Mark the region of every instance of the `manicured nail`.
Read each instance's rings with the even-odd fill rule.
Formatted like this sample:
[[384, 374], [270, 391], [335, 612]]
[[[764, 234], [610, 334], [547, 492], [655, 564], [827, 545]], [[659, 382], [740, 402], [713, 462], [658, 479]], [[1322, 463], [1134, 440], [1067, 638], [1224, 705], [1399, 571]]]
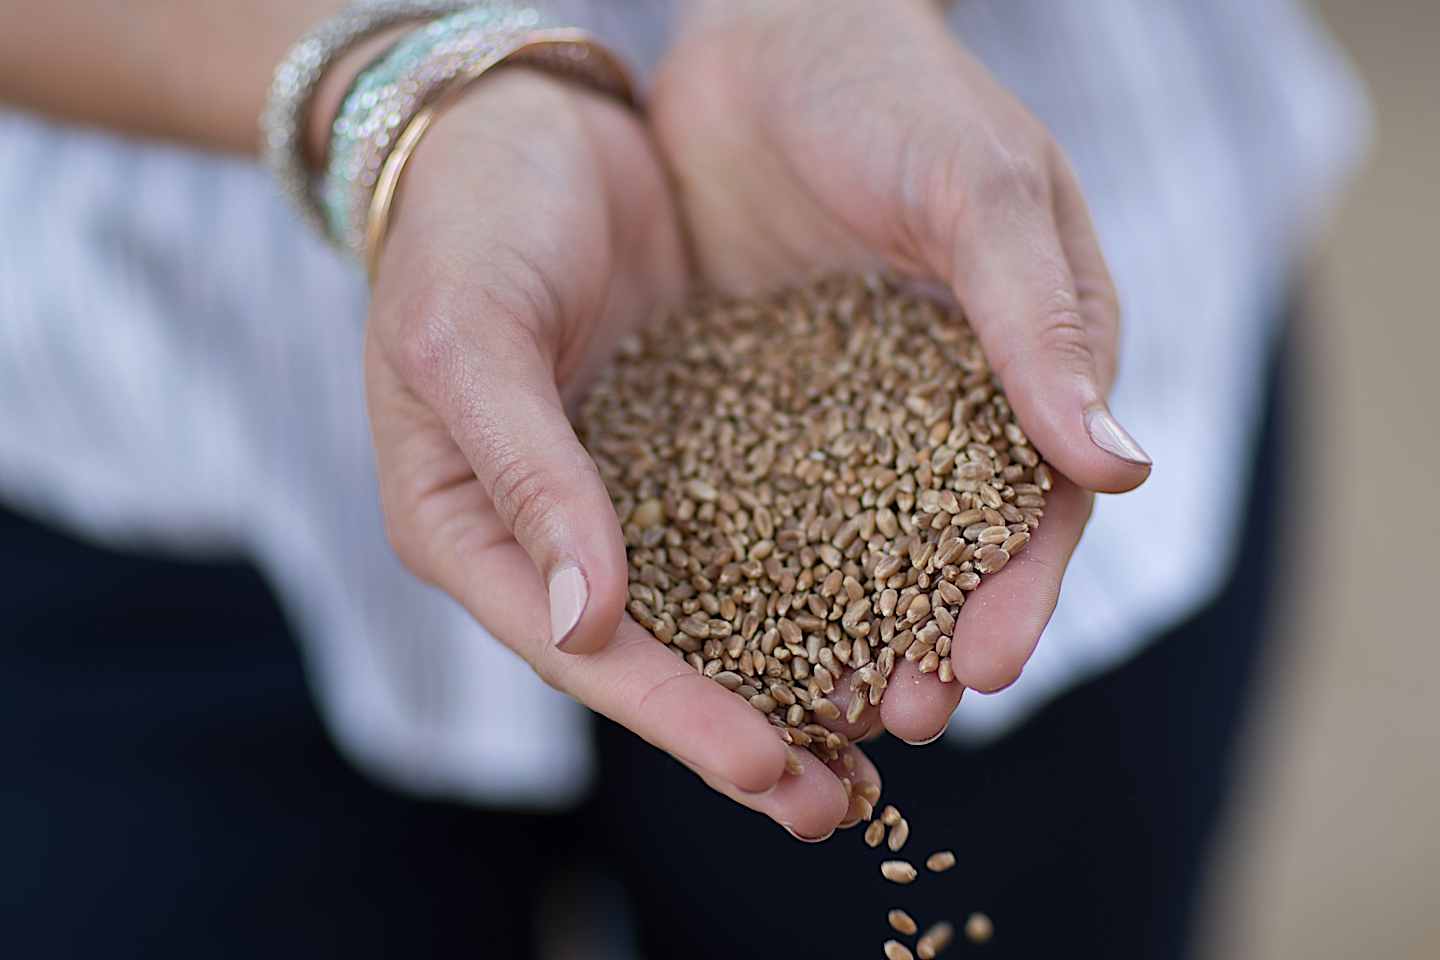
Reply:
[[930, 738], [922, 740], [904, 740], [904, 742], [911, 746], [924, 746], [934, 742], [944, 735], [946, 729], [943, 728]]
[[566, 643], [582, 615], [588, 600], [588, 585], [582, 571], [577, 566], [569, 565], [561, 568], [550, 579], [548, 588], [553, 642], [563, 650]]
[[797, 832], [791, 824], [781, 822], [781, 826], [793, 837], [802, 842], [811, 844], [823, 842], [833, 835], [834, 831], [833, 829], [828, 833], [821, 837], [813, 838], [803, 836]]
[[1088, 412], [1085, 419], [1087, 431], [1095, 445], [1114, 456], [1131, 463], [1147, 466], [1152, 465], [1152, 459], [1105, 407], [1096, 407]]

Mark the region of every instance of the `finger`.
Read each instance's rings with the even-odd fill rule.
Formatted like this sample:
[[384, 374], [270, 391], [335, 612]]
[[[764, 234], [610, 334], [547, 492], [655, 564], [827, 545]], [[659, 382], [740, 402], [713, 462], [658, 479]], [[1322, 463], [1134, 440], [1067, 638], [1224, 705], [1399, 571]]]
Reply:
[[850, 785], [847, 791], [848, 803], [845, 815], [839, 825], [840, 829], [847, 829], [873, 818], [884, 787], [878, 770], [860, 748], [852, 745], [846, 748], [836, 759], [825, 764], [843, 786], [848, 779]]
[[855, 672], [847, 667], [834, 682], [834, 689], [824, 697], [833, 703], [839, 711], [839, 716], [834, 719], [817, 718], [817, 722], [829, 729], [842, 735], [852, 742], [859, 742], [881, 731], [879, 710], [868, 702], [869, 686], [856, 686], [854, 682]]
[[[510, 602], [500, 611], [486, 604], [488, 580], [502, 576], [518, 558], [494, 551], [472, 566], [461, 595], [475, 598], [483, 614], [496, 624], [497, 637], [531, 637], [517, 645], [548, 682], [667, 752], [750, 792], [766, 791], [777, 783], [785, 769], [785, 748], [772, 724], [741, 698], [701, 675], [627, 617], [612, 642], [601, 651], [584, 658], [568, 657], [548, 644], [524, 610], [544, 602], [538, 578], [523, 587], [512, 585]], [[523, 603], [528, 593], [532, 604]]]
[[733, 783], [704, 769], [692, 765], [692, 769], [713, 789], [743, 805], [773, 819], [798, 839], [808, 842], [818, 842], [827, 838], [834, 832], [846, 815], [850, 799], [836, 774], [809, 751], [797, 748], [789, 748], [794, 762], [800, 769], [799, 773], [788, 773], [771, 788], [762, 792], [751, 792], [739, 788]]
[[[862, 742], [886, 731], [913, 745], [921, 745], [932, 741], [942, 733], [963, 692], [963, 687], [959, 682], [943, 683], [937, 673], [921, 674], [918, 665], [901, 657], [897, 659], [879, 708], [868, 705], [868, 688], [853, 688], [851, 681], [854, 672], [847, 670], [827, 697], [840, 711], [840, 718], [833, 720], [820, 720], [822, 725], [843, 735], [853, 742]], [[855, 720], [849, 720], [849, 707], [858, 698], [865, 702]]]
[[[1114, 316], [1093, 307], [1093, 270], [1085, 278], [1092, 284], [1090, 305], [1082, 303], [1052, 209], [1052, 186], [1049, 172], [1012, 159], [992, 160], [989, 173], [971, 173], [959, 190], [970, 195], [939, 198], [958, 212], [934, 219], [941, 227], [931, 253], [976, 330], [1024, 430], [1047, 460], [1086, 489], [1119, 492], [1134, 488], [1148, 476], [1150, 459], [1107, 409], [1105, 396], [1116, 347]], [[1072, 234], [1080, 229], [1070, 215], [1067, 224]]]
[[429, 314], [411, 327], [421, 331], [409, 382], [429, 385], [429, 399], [441, 415], [504, 524], [524, 550], [546, 584], [549, 633], [554, 644], [570, 653], [593, 652], [609, 641], [619, 622], [626, 597], [627, 578], [623, 539], [607, 491], [594, 464], [574, 433], [557, 390], [553, 358], [532, 332], [552, 324], [548, 303], [517, 288], [516, 271], [497, 270], [495, 277], [470, 276], [465, 297], [443, 302], [424, 301]]
[[960, 681], [942, 682], [937, 673], [921, 674], [917, 664], [903, 660], [898, 661], [881, 707], [881, 717], [887, 731], [912, 745], [927, 744], [940, 736], [961, 699], [965, 687]]
[[979, 587], [969, 594], [958, 616], [950, 655], [957, 682], [987, 694], [1012, 684], [1021, 674], [1055, 608], [1065, 568], [1087, 522], [1093, 497], [1059, 475], [1047, 499], [1046, 514], [1027, 546], [998, 573], [985, 577]]
[[457, 581], [440, 585], [460, 598], [491, 631], [524, 656], [547, 682], [669, 753], [751, 792], [765, 791], [776, 784], [785, 769], [785, 747], [774, 727], [743, 699], [700, 674], [626, 616], [611, 643], [589, 657], [571, 657], [550, 644], [543, 625], [538, 627], [532, 611], [543, 608], [546, 594], [537, 574], [521, 580], [510, 575], [525, 558], [513, 544], [484, 551], [480, 556], [459, 558], [450, 571]]

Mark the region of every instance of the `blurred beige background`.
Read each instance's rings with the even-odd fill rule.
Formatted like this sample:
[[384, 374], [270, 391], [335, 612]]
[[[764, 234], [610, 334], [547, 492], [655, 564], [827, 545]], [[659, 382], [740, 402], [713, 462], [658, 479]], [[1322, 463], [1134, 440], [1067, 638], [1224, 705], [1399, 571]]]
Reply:
[[1294, 493], [1288, 594], [1275, 619], [1280, 641], [1270, 660], [1252, 725], [1243, 781], [1211, 877], [1205, 956], [1217, 960], [1327, 960], [1331, 958], [1440, 958], [1440, 628], [1435, 611], [1440, 594], [1440, 206], [1440, 3], [1435, 0], [1324, 0], [1315, 4], [1364, 74], [1378, 112], [1378, 138], [1370, 166], [1347, 199], [1316, 275], [1305, 337], [1311, 382], [1300, 489]]

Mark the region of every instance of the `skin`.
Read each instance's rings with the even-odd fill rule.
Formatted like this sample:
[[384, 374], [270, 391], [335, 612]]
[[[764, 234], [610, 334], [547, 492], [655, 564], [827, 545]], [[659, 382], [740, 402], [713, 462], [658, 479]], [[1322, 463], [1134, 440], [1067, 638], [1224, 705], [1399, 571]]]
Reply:
[[100, 126], [130, 134], [174, 140], [211, 149], [254, 154], [259, 144], [258, 122], [275, 65], [299, 35], [342, 8], [345, 0], [130, 0], [3, 0], [0, 4], [0, 100], [59, 119]]
[[[691, 0], [681, 34], [655, 80], [649, 125], [615, 103], [539, 73], [509, 67], [477, 84], [435, 124], [408, 167], [376, 278], [365, 348], [367, 391], [387, 527], [397, 552], [416, 575], [441, 587], [551, 684], [675, 756], [720, 792], [813, 840], [857, 819], [838, 778], [880, 783], [876, 769], [854, 748], [854, 770], [832, 769], [800, 750], [801, 775], [785, 774], [786, 749], [757, 711], [687, 667], [623, 614], [627, 578], [621, 534], [596, 470], [573, 434], [566, 411], [623, 334], [676, 304], [697, 284], [740, 293], [800, 281], [820, 270], [884, 267], [935, 280], [965, 307], [1035, 445], [1061, 473], [1044, 522], [1027, 548], [962, 607], [952, 659], [960, 682], [948, 685], [899, 665], [882, 707], [841, 730], [856, 740], [886, 729], [914, 743], [938, 736], [965, 688], [994, 692], [1016, 680], [1053, 609], [1064, 568], [1088, 518], [1091, 491], [1122, 492], [1144, 481], [1150, 465], [1119, 458], [1094, 444], [1085, 428], [1114, 379], [1116, 298], [1072, 171], [1042, 126], [948, 35], [930, 3], [827, 0], [823, 17], [809, 0]], [[331, 0], [180, 4], [19, 1], [18, 29], [0, 32], [0, 97], [56, 116], [223, 149], [251, 151], [270, 67], [296, 35], [339, 5]], [[317, 96], [308, 139], [312, 163], [321, 158], [330, 116], [375, 43], [336, 64]], [[581, 569], [588, 596], [561, 650], [548, 619], [547, 585], [558, 569]], [[59, 72], [39, 53], [58, 36], [126, 57], [74, 57], [77, 68]]]

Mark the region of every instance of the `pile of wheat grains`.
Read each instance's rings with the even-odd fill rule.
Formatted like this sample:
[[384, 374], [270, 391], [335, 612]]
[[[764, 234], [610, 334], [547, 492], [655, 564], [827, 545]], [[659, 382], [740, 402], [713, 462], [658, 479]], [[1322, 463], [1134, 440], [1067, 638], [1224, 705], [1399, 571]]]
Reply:
[[956, 621], [967, 594], [1024, 548], [1043, 515], [1052, 474], [1022, 433], [964, 315], [879, 276], [831, 278], [763, 300], [703, 302], [625, 343], [582, 407], [577, 425], [612, 495], [628, 548], [630, 615], [699, 671], [746, 699], [794, 742], [831, 761], [846, 743], [822, 727], [841, 713], [830, 696], [839, 682], [851, 683], [850, 720], [880, 701], [899, 657], [953, 683], [950, 658]]
[[[1024, 548], [1041, 520], [1053, 477], [1019, 427], [964, 315], [882, 276], [833, 277], [761, 300], [701, 302], [626, 343], [583, 403], [577, 426], [611, 493], [628, 547], [630, 616], [697, 670], [744, 698], [779, 728], [782, 739], [830, 761], [845, 757], [846, 738], [830, 729], [848, 698], [847, 720], [880, 703], [900, 657], [949, 684], [956, 622], [967, 594]], [[944, 948], [953, 928], [940, 923], [917, 943], [922, 957]], [[905, 861], [889, 861], [881, 870], [899, 882], [913, 881], [916, 871]], [[887, 823], [892, 851], [903, 845], [908, 824]], [[893, 941], [885, 953], [903, 957], [909, 950]], [[929, 868], [943, 870], [954, 863], [947, 853]], [[832, 697], [842, 683], [856, 695]]]

